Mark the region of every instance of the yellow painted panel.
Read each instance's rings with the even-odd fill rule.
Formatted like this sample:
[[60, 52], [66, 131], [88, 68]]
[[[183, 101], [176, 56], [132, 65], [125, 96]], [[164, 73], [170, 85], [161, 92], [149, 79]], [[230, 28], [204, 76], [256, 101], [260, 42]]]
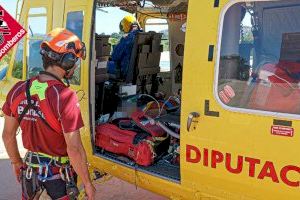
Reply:
[[[215, 76], [214, 72], [217, 58], [218, 31], [222, 8], [228, 1], [221, 1], [220, 7], [215, 8], [213, 5], [214, 1], [210, 1], [206, 3], [201, 3], [198, 1], [190, 1], [188, 23], [188, 29], [186, 37], [183, 85], [183, 91], [181, 135], [181, 150], [182, 184], [186, 187], [195, 188], [195, 190], [214, 195], [222, 199], [296, 199], [300, 198], [299, 187], [291, 187], [285, 184], [280, 176], [281, 170], [288, 165], [299, 165], [300, 158], [298, 148], [300, 144], [299, 135], [296, 135], [292, 138], [273, 136], [270, 132], [274, 117], [252, 114], [246, 114], [225, 110], [216, 99], [214, 93], [214, 86]], [[194, 163], [186, 162], [186, 149], [187, 145], [192, 145], [199, 149], [202, 157], [199, 162]], [[200, 117], [199, 122], [195, 131], [191, 132], [186, 131], [187, 117], [190, 112], [200, 112]], [[237, 166], [237, 160], [238, 156], [242, 156], [242, 171], [236, 174], [229, 171], [225, 165], [226, 153], [231, 156], [231, 160], [232, 166]], [[274, 165], [276, 174], [271, 176], [275, 179], [278, 177], [279, 183], [268, 176], [263, 176], [263, 167], [270, 162]], [[209, 100], [210, 106], [210, 110], [219, 112], [220, 117], [205, 116], [205, 101]], [[217, 151], [219, 156], [224, 156], [214, 169], [212, 165], [212, 158], [217, 153], [212, 151]], [[215, 45], [213, 62], [208, 61], [209, 45]], [[255, 167], [249, 167], [250, 163], [246, 161], [246, 157], [258, 159], [260, 163], [255, 165]], [[299, 180], [299, 172], [291, 171], [288, 177], [292, 180]], [[298, 120], [293, 120], [293, 127], [297, 133], [300, 124]], [[249, 168], [255, 169], [254, 177], [249, 175]], [[203, 164], [206, 157], [208, 160], [208, 165]], [[204, 149], [207, 149], [208, 156], [205, 156]]]

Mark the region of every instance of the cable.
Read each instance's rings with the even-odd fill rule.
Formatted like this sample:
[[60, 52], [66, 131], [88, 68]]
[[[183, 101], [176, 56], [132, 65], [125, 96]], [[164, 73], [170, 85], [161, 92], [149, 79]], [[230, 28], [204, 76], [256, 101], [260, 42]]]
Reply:
[[166, 105], [172, 98], [175, 99], [176, 102], [179, 103], [180, 103], [180, 99], [178, 97], [174, 96], [170, 96], [164, 103], [162, 106], [161, 110], [158, 116], [158, 117], [162, 115], [161, 114], [163, 110], [163, 109]]
[[[139, 11], [136, 11], [136, 13], [140, 13], [139, 14], [147, 16], [151, 18], [162, 19], [169, 20], [169, 18], [167, 17], [163, 17], [163, 15], [162, 11], [160, 11], [161, 17], [160, 16], [156, 16], [149, 14]], [[183, 20], [174, 18], [173, 20], [172, 18], [172, 21], [176, 21], [180, 22]], [[167, 14], [173, 14], [171, 13], [164, 13]]]
[[[162, 17], [156, 16], [149, 14], [136, 10], [136, 14], [137, 13], [153, 18], [160, 19], [164, 19], [168, 20], [170, 18], [166, 17], [163, 17], [164, 13], [165, 15], [175, 13], [177, 12], [171, 12], [163, 13], [162, 11], [162, 7], [160, 6], [155, 5], [147, 3], [146, 0], [143, 0], [143, 4], [141, 4], [141, 1], [139, 5], [142, 9], [143, 7], [144, 9], [145, 5], [149, 5], [153, 7], [154, 8], [160, 9], [159, 10], [159, 12]], [[109, 6], [116, 7], [126, 7], [124, 8], [128, 7], [132, 7], [134, 5], [128, 5], [130, 4], [124, 5], [118, 5], [111, 3], [107, 4], [103, 5], [105, 4], [100, 4], [96, 5], [99, 7], [97, 9], [104, 7], [111, 7]], [[173, 19], [173, 21], [181, 21], [183, 20], [177, 19]]]
[[85, 94], [84, 90], [81, 90], [81, 89], [77, 91], [76, 92], [77, 97], [79, 93], [82, 92], [83, 92], [83, 94], [79, 101], [80, 102], [84, 99], [86, 94]]
[[21, 128], [19, 126], [16, 133], [16, 137], [17, 136], [21, 133]]
[[[153, 96], [146, 94], [141, 94], [140, 93], [139, 98], [143, 96], [145, 96], [149, 97], [155, 101], [157, 103], [158, 107], [159, 113], [161, 112], [161, 108], [159, 103]], [[157, 117], [158, 117], [161, 115], [159, 114]]]
[[159, 122], [155, 123], [159, 126], [170, 135], [178, 139], [180, 139], [180, 135], [177, 133], [173, 131], [166, 126], [161, 122], [157, 121]]

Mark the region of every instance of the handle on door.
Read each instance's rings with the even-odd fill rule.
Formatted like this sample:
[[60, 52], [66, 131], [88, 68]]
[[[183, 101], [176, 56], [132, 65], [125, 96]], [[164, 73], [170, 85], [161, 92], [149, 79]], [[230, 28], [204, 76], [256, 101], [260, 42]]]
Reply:
[[197, 123], [198, 121], [199, 120], [195, 120], [200, 117], [200, 114], [197, 112], [191, 112], [188, 117], [187, 124], [187, 131], [189, 132], [191, 129], [192, 123]]

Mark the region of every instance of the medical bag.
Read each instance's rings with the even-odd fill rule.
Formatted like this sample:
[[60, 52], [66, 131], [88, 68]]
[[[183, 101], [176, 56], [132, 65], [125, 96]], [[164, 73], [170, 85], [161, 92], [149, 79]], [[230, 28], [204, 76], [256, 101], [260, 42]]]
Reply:
[[[95, 145], [99, 148], [109, 152], [128, 157], [133, 160], [139, 165], [144, 166], [148, 166], [152, 165], [157, 157], [168, 148], [167, 140], [168, 138], [164, 132], [164, 137], [154, 137], [148, 132], [142, 129], [138, 126], [135, 123], [131, 118], [122, 118], [114, 120], [110, 123], [101, 124], [96, 127], [96, 132]], [[150, 128], [150, 130], [154, 130]]]
[[300, 63], [284, 61], [281, 61], [277, 64], [265, 64], [260, 70], [256, 82], [251, 84], [256, 84], [253, 89], [248, 106], [249, 108], [276, 112], [300, 114], [300, 106], [299, 102], [300, 98], [300, 90], [299, 86], [300, 78]]

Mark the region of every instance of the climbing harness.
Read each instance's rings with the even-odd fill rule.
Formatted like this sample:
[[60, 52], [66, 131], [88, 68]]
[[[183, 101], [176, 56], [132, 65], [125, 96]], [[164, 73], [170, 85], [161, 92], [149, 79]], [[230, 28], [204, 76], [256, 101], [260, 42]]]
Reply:
[[66, 188], [67, 194], [69, 199], [73, 200], [77, 199], [78, 195], [79, 195], [79, 191], [76, 184], [76, 176], [70, 164], [68, 157], [57, 157], [48, 155], [43, 153], [32, 152], [28, 151], [26, 155], [24, 161], [25, 166], [22, 170], [22, 178], [23, 198], [27, 200], [31, 200], [39, 190], [43, 188], [42, 184], [48, 181], [58, 180], [60, 179], [66, 182]]

